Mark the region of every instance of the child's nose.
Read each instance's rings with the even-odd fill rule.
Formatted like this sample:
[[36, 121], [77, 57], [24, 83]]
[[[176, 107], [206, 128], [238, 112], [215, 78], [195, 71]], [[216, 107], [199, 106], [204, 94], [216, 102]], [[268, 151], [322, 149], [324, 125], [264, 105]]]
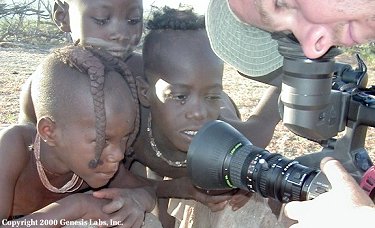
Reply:
[[124, 158], [124, 151], [120, 146], [116, 146], [116, 147], [113, 146], [109, 148], [108, 149], [107, 153], [105, 153], [105, 158], [104, 158], [106, 162], [112, 163], [116, 163], [121, 162]]
[[207, 108], [203, 102], [201, 102], [197, 99], [192, 99], [191, 102], [191, 104], [187, 110], [188, 110], [186, 113], [186, 117], [189, 119], [204, 120], [206, 117], [207, 119], [208, 113]]
[[112, 29], [110, 37], [111, 40], [122, 41], [128, 39], [129, 39], [130, 35], [129, 25], [125, 22], [127, 21], [120, 21], [116, 20], [118, 21], [114, 21], [112, 25]]

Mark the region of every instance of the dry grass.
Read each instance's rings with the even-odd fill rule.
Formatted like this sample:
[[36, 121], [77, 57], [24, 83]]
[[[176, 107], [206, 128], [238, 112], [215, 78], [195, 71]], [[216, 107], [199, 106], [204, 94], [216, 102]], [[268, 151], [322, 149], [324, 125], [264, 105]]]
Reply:
[[[21, 87], [25, 80], [29, 77], [43, 57], [50, 51], [48, 50], [25, 49], [21, 47], [0, 47], [0, 124], [8, 124], [16, 122], [19, 109], [19, 95]], [[243, 119], [247, 119], [258, 102], [268, 85], [246, 79], [238, 75], [233, 68], [226, 65], [224, 81], [224, 87], [237, 104], [242, 115]], [[307, 140], [297, 136], [292, 133], [280, 123], [276, 129], [274, 137], [268, 149], [272, 151], [277, 151], [282, 153], [288, 157], [292, 157], [321, 150], [320, 146]], [[375, 156], [375, 132], [374, 128], [369, 128], [366, 143], [366, 147], [374, 161]], [[375, 80], [374, 67], [370, 72], [371, 79], [369, 84], [375, 85]], [[352, 58], [345, 57], [344, 62], [352, 61]]]

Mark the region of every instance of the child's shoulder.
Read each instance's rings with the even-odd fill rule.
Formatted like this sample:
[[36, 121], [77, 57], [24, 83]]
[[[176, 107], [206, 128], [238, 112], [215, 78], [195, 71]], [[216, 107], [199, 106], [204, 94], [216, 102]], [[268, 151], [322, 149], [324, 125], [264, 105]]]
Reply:
[[36, 134], [36, 131], [34, 126], [30, 124], [14, 124], [16, 125], [11, 125], [5, 128], [0, 131], [0, 157], [1, 155], [0, 164], [7, 160], [10, 161], [17, 161], [11, 164], [17, 165], [21, 165], [21, 166], [27, 162], [29, 157], [29, 146], [32, 145], [34, 139]]
[[139, 76], [143, 76], [143, 58], [141, 53], [135, 52], [126, 60], [126, 64], [127, 64], [129, 68], [132, 72], [134, 76], [135, 77]]

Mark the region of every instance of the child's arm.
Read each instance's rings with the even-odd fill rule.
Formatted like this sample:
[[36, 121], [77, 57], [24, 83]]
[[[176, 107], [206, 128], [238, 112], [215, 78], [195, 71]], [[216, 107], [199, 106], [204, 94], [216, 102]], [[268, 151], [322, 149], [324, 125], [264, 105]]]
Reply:
[[152, 181], [155, 187], [157, 194], [158, 198], [173, 198], [192, 199], [198, 201], [207, 206], [213, 211], [218, 211], [223, 209], [228, 202], [232, 197], [235, 191], [230, 190], [218, 191], [206, 191], [198, 188], [193, 185], [189, 177], [182, 177], [169, 180], [156, 181]]
[[19, 127], [13, 126], [3, 129], [0, 133], [0, 173], [3, 173], [0, 176], [0, 218], [3, 219], [7, 218], [11, 213], [13, 205], [14, 191], [16, 184], [17, 180], [26, 164], [27, 163], [26, 154], [21, 152], [25, 151], [25, 146], [23, 141], [22, 132]]
[[104, 222], [102, 223], [110, 224], [110, 219], [109, 215], [103, 212], [102, 207], [109, 202], [103, 199], [98, 199], [92, 196], [92, 194], [80, 193], [75, 193], [62, 199], [50, 204], [43, 208], [17, 220], [24, 221], [30, 220], [37, 221], [39, 226], [44, 221], [48, 223], [43, 224], [43, 227], [59, 227], [71, 224], [71, 222], [76, 221], [83, 219], [83, 220], [78, 222], [81, 224], [89, 224], [88, 220], [92, 222], [100, 220]]
[[262, 97], [259, 103], [256, 107], [256, 109], [247, 121], [238, 121], [227, 119], [222, 118], [222, 120], [227, 122], [237, 129], [255, 145], [259, 147], [265, 148], [269, 143], [272, 138], [276, 126], [280, 120], [280, 116], [278, 106], [278, 100], [280, 93], [280, 88], [271, 86]]

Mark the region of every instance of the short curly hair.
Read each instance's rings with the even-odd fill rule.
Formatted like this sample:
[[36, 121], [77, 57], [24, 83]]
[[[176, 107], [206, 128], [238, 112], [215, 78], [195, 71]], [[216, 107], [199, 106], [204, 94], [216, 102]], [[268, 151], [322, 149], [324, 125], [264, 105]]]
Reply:
[[205, 29], [205, 20], [203, 15], [199, 15], [194, 12], [193, 8], [181, 9], [176, 9], [166, 6], [162, 8], [155, 8], [158, 10], [153, 11], [152, 16], [153, 17], [146, 22], [146, 28], [150, 30], [164, 30], [168, 29], [175, 30], [190, 30]]

